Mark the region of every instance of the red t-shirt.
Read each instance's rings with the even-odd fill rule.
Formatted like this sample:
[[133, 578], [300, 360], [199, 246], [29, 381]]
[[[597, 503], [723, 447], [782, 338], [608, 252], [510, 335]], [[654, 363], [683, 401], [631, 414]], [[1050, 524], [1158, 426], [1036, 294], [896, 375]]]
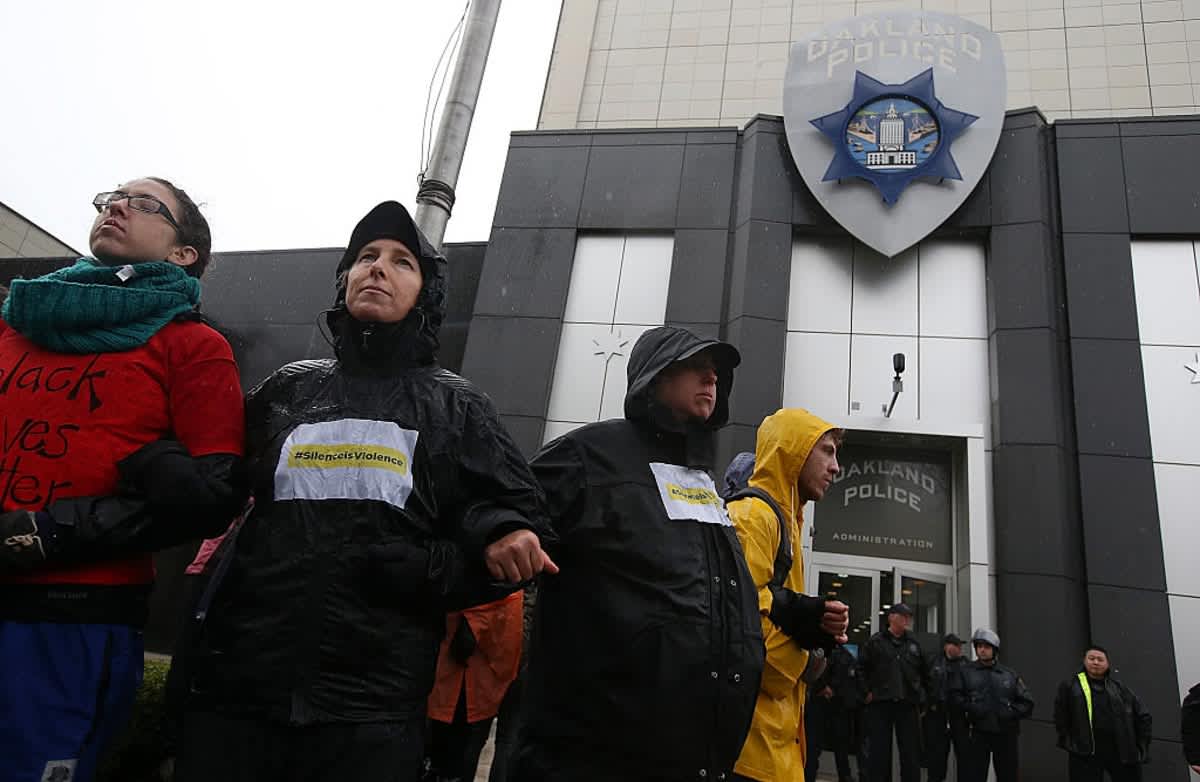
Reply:
[[[242, 455], [245, 417], [237, 368], [228, 342], [209, 326], [193, 321], [168, 323], [141, 347], [121, 352], [93, 354], [62, 354], [41, 349], [12, 328], [0, 329], [0, 508], [40, 510], [61, 498], [114, 495], [118, 481], [117, 462], [151, 442], [168, 436], [181, 442], [193, 457], [220, 453]], [[60, 569], [50, 569], [5, 581], [32, 583], [119, 584], [147, 583], [153, 580], [152, 557], [139, 555], [121, 560]]]

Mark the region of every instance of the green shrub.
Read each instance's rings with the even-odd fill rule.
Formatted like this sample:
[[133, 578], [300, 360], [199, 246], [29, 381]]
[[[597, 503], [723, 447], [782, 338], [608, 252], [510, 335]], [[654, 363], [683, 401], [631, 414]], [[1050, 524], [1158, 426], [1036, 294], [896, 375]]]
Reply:
[[170, 659], [147, 658], [145, 662], [143, 682], [137, 694], [131, 719], [123, 732], [102, 761], [97, 776], [97, 782], [162, 782], [160, 770], [169, 753], [165, 688]]

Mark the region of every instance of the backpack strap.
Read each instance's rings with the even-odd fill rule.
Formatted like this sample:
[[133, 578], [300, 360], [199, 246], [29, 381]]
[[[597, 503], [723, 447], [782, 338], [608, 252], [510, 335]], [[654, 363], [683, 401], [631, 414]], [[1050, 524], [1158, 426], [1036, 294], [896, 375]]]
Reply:
[[784, 513], [778, 503], [765, 491], [756, 487], [747, 486], [732, 493], [726, 498], [726, 505], [734, 501], [746, 498], [756, 498], [764, 502], [771, 508], [775, 515], [778, 523], [780, 534], [780, 543], [775, 558], [773, 575], [769, 585], [778, 588], [782, 587], [792, 565], [792, 548], [790, 544], [789, 525]]

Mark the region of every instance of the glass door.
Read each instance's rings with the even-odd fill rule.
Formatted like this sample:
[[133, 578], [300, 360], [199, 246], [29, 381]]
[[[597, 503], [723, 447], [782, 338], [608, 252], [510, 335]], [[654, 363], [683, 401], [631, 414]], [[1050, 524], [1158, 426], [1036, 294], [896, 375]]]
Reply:
[[895, 602], [905, 602], [913, 611], [913, 621], [912, 630], [926, 652], [933, 653], [940, 649], [942, 636], [949, 630], [950, 602], [949, 577], [897, 567], [894, 571], [893, 581]]
[[817, 594], [828, 600], [838, 600], [849, 605], [850, 625], [847, 635], [849, 650], [856, 655], [875, 630], [874, 607], [879, 604], [880, 582], [878, 571], [839, 567], [819, 567], [817, 575]]

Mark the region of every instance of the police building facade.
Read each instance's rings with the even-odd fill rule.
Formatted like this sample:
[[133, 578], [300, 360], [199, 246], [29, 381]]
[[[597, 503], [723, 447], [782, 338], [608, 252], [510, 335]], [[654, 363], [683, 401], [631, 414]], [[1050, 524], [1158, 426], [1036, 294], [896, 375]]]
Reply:
[[[1199, 53], [1200, 6], [1148, 2], [1122, 6], [950, 1], [931, 13], [832, 0], [566, 0], [537, 131], [514, 133], [466, 340], [462, 372], [485, 387], [526, 450], [586, 422], [621, 414], [625, 361], [639, 333], [664, 322], [728, 339], [742, 351], [722, 457], [753, 448], [756, 424], [779, 406], [803, 406], [849, 429], [840, 478], [825, 500], [806, 511], [805, 559], [809, 590], [852, 604], [852, 642], [864, 642], [893, 601], [911, 604], [925, 637], [987, 625], [1000, 632], [1002, 660], [1023, 673], [1038, 702], [1023, 734], [1023, 779], [1063, 779], [1066, 760], [1054, 746], [1052, 707], [1056, 683], [1076, 671], [1089, 640], [1107, 645], [1124, 680], [1145, 699], [1156, 720], [1151, 780], [1187, 780], [1178, 740], [1180, 696], [1200, 675], [1200, 572], [1192, 564], [1200, 539], [1192, 487], [1200, 484], [1200, 277], [1194, 241], [1200, 234], [1200, 131], [1188, 68], [1165, 67]], [[896, 395], [895, 354], [905, 356]]]

